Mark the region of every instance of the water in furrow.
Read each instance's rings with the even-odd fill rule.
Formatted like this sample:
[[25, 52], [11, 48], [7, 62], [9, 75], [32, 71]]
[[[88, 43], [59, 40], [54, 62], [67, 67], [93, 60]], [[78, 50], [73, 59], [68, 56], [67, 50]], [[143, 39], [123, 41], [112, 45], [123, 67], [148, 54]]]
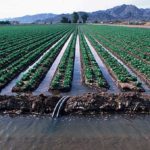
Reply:
[[67, 93], [62, 94], [65, 95], [78, 95], [90, 92], [95, 92], [95, 90], [91, 88], [88, 87], [82, 83], [82, 73], [81, 69], [82, 71], [81, 62], [80, 51], [79, 36], [77, 35], [76, 47], [75, 52], [74, 67], [73, 78], [71, 91]]
[[101, 46], [102, 46], [105, 51], [106, 51], [114, 58], [122, 65], [124, 66], [131, 75], [136, 77], [138, 82], [142, 83], [142, 86], [146, 93], [150, 93], [150, 89], [145, 82], [140, 79], [128, 66], [114, 55], [107, 49], [97, 40], [95, 39], [96, 42]]
[[101, 59], [94, 48], [91, 44], [86, 36], [84, 36], [88, 45], [89, 46], [94, 57], [103, 75], [110, 87], [109, 90], [109, 92], [116, 92], [114, 93], [120, 92], [120, 91], [117, 86], [115, 81], [113, 79], [104, 63], [103, 63]]
[[42, 81], [39, 86], [33, 93], [34, 95], [38, 95], [42, 93], [49, 95], [50, 93], [48, 91], [50, 84], [56, 71], [58, 66], [65, 51], [72, 37], [72, 35], [71, 35], [63, 47], [61, 51], [52, 65], [45, 77]]
[[12, 88], [16, 85], [17, 81], [21, 80], [22, 76], [25, 74], [37, 64], [50, 50], [60, 41], [65, 37], [62, 38], [59, 40], [53, 45], [45, 52], [41, 55], [39, 59], [31, 65], [24, 71], [21, 73], [15, 78], [5, 87], [1, 90], [0, 95], [15, 95], [17, 94], [12, 92]]

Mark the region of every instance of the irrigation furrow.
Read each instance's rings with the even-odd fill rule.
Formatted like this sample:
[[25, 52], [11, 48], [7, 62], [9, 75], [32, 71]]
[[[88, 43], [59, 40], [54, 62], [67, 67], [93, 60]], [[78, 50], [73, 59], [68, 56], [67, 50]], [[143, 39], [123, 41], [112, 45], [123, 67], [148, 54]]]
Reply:
[[72, 37], [72, 35], [71, 35], [63, 47], [60, 53], [59, 54], [51, 67], [45, 77], [44, 80], [43, 79], [39, 86], [33, 93], [34, 95], [38, 95], [42, 93], [48, 93], [49, 86], [57, 69], [58, 66], [63, 55]]
[[85, 36], [84, 36], [88, 45], [89, 46], [94, 57], [96, 61], [102, 72], [102, 73], [110, 87], [109, 90], [111, 92], [120, 92], [120, 91], [117, 86], [115, 82], [111, 76], [107, 68], [98, 55], [96, 51], [89, 41], [87, 37]]
[[[33, 44], [28, 43], [30, 44], [26, 47], [26, 46], [23, 48], [16, 51], [12, 50], [12, 51], [8, 58], [6, 56], [6, 59], [4, 54], [4, 59], [2, 59], [0, 64], [1, 70], [11, 66], [12, 64], [12, 62], [17, 65], [18, 61], [24, 57], [28, 55], [30, 54], [28, 53], [32, 54], [32, 53], [35, 49], [36, 48], [42, 47], [41, 46], [55, 38], [56, 38], [63, 33], [65, 34], [67, 32], [63, 31], [65, 32], [60, 32], [60, 34], [56, 33], [57, 34], [51, 34], [51, 35], [44, 38], [38, 41], [35, 41], [31, 43]], [[13, 65], [12, 67], [14, 67]]]
[[[55, 34], [55, 30], [54, 29], [57, 27], [53, 27], [49, 30], [52, 30], [50, 33], [48, 32], [45, 34], [41, 34], [40, 33], [33, 35], [35, 34], [31, 35], [32, 34], [23, 35], [22, 33], [23, 37], [21, 36], [16, 36], [18, 37], [14, 39], [13, 38], [14, 42], [11, 42], [11, 40], [6, 41], [9, 42], [4, 44], [5, 46], [5, 48], [0, 50], [2, 50], [2, 52], [9, 50], [8, 49], [8, 48], [11, 49], [9, 48], [13, 49], [13, 53], [15, 49], [16, 50], [17, 50], [21, 48], [22, 47], [26, 47], [24, 46], [29, 45], [28, 43], [29, 41], [29, 43], [33, 41], [32, 40], [36, 38], [41, 39], [43, 37], [44, 40], [44, 37], [42, 36], [47, 36], [45, 38], [49, 36], [53, 34]], [[61, 32], [62, 29], [61, 28], [57, 31], [60, 32]], [[15, 42], [18, 41], [17, 44], [17, 46]], [[11, 43], [13, 44], [9, 45], [10, 41]], [[2, 44], [1, 46], [3, 46]], [[40, 35], [40, 38], [39, 36]]]
[[113, 57], [122, 65], [124, 66], [131, 75], [136, 77], [139, 82], [142, 83], [142, 87], [145, 91], [146, 93], [150, 93], [150, 89], [145, 82], [138, 77], [128, 66], [113, 54], [107, 49], [97, 40], [95, 39], [96, 42], [101, 46], [102, 46], [105, 51], [106, 51]]
[[90, 49], [82, 32], [79, 35], [80, 42], [81, 56], [82, 60], [83, 76], [82, 74], [83, 81], [86, 85], [95, 89], [102, 91], [107, 91], [105, 90], [109, 89], [109, 86], [100, 69], [99, 66], [96, 61]]
[[57, 43], [61, 41], [66, 35], [59, 40], [53, 45], [52, 46], [51, 48], [50, 48], [40, 56], [40, 58], [35, 62], [19, 75], [9, 83], [6, 87], [2, 89], [0, 95], [5, 95], [5, 94], [10, 95], [14, 95], [16, 94], [12, 92], [12, 88], [16, 85], [17, 81], [20, 81], [23, 75], [25, 74], [31, 69], [39, 62], [40, 62], [41, 59], [54, 47], [56, 47], [54, 46], [58, 44]]
[[[74, 68], [73, 76], [72, 85], [71, 91], [67, 93], [68, 96], [69, 95], [77, 95], [89, 92], [95, 92], [95, 90], [91, 88], [84, 85], [83, 86], [82, 79], [81, 64], [80, 48], [79, 41], [79, 35], [77, 35], [76, 48], [75, 53]], [[66, 94], [65, 92], [63, 95], [67, 95]]]
[[106, 42], [107, 44], [106, 43], [105, 45], [105, 41], [96, 38], [97, 40], [113, 54], [125, 64], [136, 74], [138, 75], [136, 76], [140, 76], [138, 77], [142, 79], [140, 80], [143, 80], [149, 87], [150, 89], [150, 75], [149, 71], [150, 73], [149, 65], [136, 57], [132, 56], [134, 55], [129, 55], [129, 52], [127, 56], [126, 52], [119, 49], [113, 44], [110, 43], [109, 45], [106, 45], [110, 42]]
[[[117, 44], [115, 45], [115, 44], [111, 42], [107, 39], [104, 37], [100, 35], [100, 38], [102, 38], [112, 45], [114, 45], [118, 48], [122, 51], [123, 51], [132, 56], [140, 60], [144, 63], [150, 65], [150, 64], [149, 60], [147, 60], [140, 57], [142, 56], [137, 55], [143, 52], [141, 52], [135, 53], [134, 51], [130, 51], [123, 48], [120, 48]], [[116, 41], [118, 41], [117, 39]]]

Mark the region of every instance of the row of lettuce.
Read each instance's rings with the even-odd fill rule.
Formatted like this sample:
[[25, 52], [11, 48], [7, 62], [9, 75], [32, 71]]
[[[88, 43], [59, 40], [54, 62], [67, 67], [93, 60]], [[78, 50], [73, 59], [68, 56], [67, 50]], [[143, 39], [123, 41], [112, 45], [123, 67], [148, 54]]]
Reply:
[[[137, 78], [129, 73], [129, 71], [114, 57], [103, 47], [90, 35], [87, 34], [87, 36], [90, 41], [97, 52], [99, 56], [105, 64], [107, 67], [110, 73], [114, 78], [117, 82], [118, 88], [119, 86], [122, 90], [126, 90], [139, 91], [143, 90], [141, 86], [141, 83], [137, 81]], [[128, 84], [125, 84], [126, 83]]]
[[87, 43], [83, 33], [81, 31], [79, 34], [80, 43], [81, 57], [83, 72], [83, 79], [86, 85], [93, 87], [100, 88], [108, 88], [108, 85], [98, 65], [90, 49], [88, 44]]
[[[101, 37], [101, 33], [102, 34], [96, 26], [83, 26], [79, 27], [74, 25], [66, 27], [61, 26], [60, 28], [58, 27], [49, 34], [45, 34], [45, 30], [41, 36], [33, 35], [32, 38], [25, 34], [25, 41], [19, 43], [17, 46], [13, 44], [7, 48], [7, 46], [4, 46], [5, 41], [2, 41], [2, 45], [0, 52], [4, 57], [0, 62], [1, 69], [0, 70], [0, 89], [1, 89], [22, 72], [28, 68], [32, 64], [37, 60], [44, 54], [45, 54], [28, 72], [23, 75], [21, 79], [17, 82], [15, 87], [13, 87], [13, 92], [24, 92], [33, 91], [38, 88], [40, 84], [45, 77], [49, 70], [61, 51], [63, 47], [71, 35], [72, 34], [71, 39], [63, 55], [55, 73], [49, 86], [49, 90], [58, 90], [63, 92], [70, 91], [72, 86], [75, 56], [76, 45], [77, 35], [79, 35], [80, 47], [82, 71], [82, 81], [88, 86], [93, 88], [94, 87], [102, 90], [105, 89], [109, 89], [109, 84], [106, 80], [102, 73], [100, 68], [95, 59], [87, 42], [85, 36], [87, 38], [105, 65], [107, 66], [108, 70], [116, 82], [119, 88], [124, 91], [128, 90], [135, 91], [143, 91], [142, 84], [138, 81], [136, 77], [130, 74], [128, 70], [99, 43], [100, 42], [104, 44], [115, 52], [119, 55], [123, 57], [124, 61], [135, 62], [135, 67], [145, 67], [149, 65], [148, 63], [143, 64], [142, 60], [148, 61], [148, 57], [142, 57], [141, 62], [138, 57], [133, 57], [133, 55], [127, 55], [128, 51], [125, 53], [126, 50], [119, 50], [120, 44], [117, 43], [117, 33], [115, 38], [116, 42], [117, 48], [112, 44], [108, 41], [115, 42], [113, 39], [111, 40], [111, 34], [107, 41]], [[57, 44], [48, 51], [47, 51], [55, 42]], [[7, 58], [5, 56], [12, 50], [11, 54]], [[139, 47], [136, 47], [138, 52], [142, 53]], [[127, 36], [125, 36], [126, 45], [128, 43]], [[148, 68], [142, 70], [147, 72]], [[24, 40], [21, 36], [20, 41]], [[9, 41], [13, 43], [13, 39]], [[129, 44], [131, 50], [132, 45]], [[147, 44], [145, 47], [149, 47]]]
[[[67, 34], [67, 35], [72, 33], [74, 29], [74, 26], [69, 26], [67, 29], [64, 25], [63, 29], [62, 27], [57, 27], [55, 30], [55, 35], [53, 32], [54, 35], [47, 39], [42, 39], [41, 38], [42, 42], [37, 42], [30, 45], [29, 45], [22, 51], [27, 51], [27, 52], [20, 56], [18, 53], [18, 58], [14, 59], [16, 60], [11, 60], [11, 62], [7, 64], [4, 68], [2, 66], [0, 69], [0, 89], [1, 89], [6, 86], [9, 82], [19, 75], [22, 71], [26, 70], [29, 66], [35, 62], [54, 44]], [[51, 31], [53, 31], [53, 28], [48, 29]], [[34, 31], [32, 28], [32, 33], [33, 35]], [[7, 57], [4, 57], [4, 59], [7, 59]], [[12, 48], [12, 52], [13, 54], [13, 50]], [[60, 29], [61, 28], [61, 31], [60, 33]]]
[[50, 85], [50, 90], [68, 91], [71, 89], [71, 88], [73, 76], [74, 66], [75, 51], [76, 47], [76, 42], [78, 30], [76, 28], [76, 30], [73, 35], [70, 42], [69, 43], [66, 49], [62, 58], [61, 57], [61, 62], [60, 62]]
[[[49, 90], [58, 90], [64, 92], [70, 91], [71, 89], [73, 77], [74, 65], [75, 53], [76, 47], [77, 33], [79, 36], [81, 57], [82, 73], [82, 79], [84, 83], [85, 84], [90, 87], [98, 88], [102, 90], [107, 89], [109, 88], [109, 84], [106, 80], [102, 73], [100, 68], [97, 63], [95, 59], [87, 42], [86, 41], [84, 33], [79, 29], [79, 33], [77, 29], [76, 29], [63, 55], [59, 64], [52, 80], [49, 87]], [[34, 91], [39, 85], [46, 75], [48, 71], [51, 67], [70, 35], [69, 33], [63, 40], [57, 43], [56, 46], [43, 57], [40, 62], [37, 63], [33, 68], [28, 71], [16, 85], [13, 89], [14, 92], [19, 92]], [[111, 74], [117, 82], [119, 89], [120, 87], [123, 91], [128, 90], [140, 91], [142, 89], [141, 87], [141, 83], [138, 82], [136, 77], [132, 76], [125, 67], [121, 64], [112, 56], [90, 35], [85, 32], [86, 35], [88, 39], [95, 49], [96, 51], [107, 67]], [[130, 85], [125, 87], [120, 85], [123, 83], [127, 83]]]
[[35, 90], [41, 82], [45, 76], [49, 69], [50, 68], [57, 57], [61, 50], [64, 45], [69, 37], [71, 33], [70, 31], [65, 37], [61, 40], [47, 53], [42, 58], [38, 63], [25, 74], [24, 74], [22, 78], [16, 85], [13, 89], [14, 92], [18, 92], [31, 91]]
[[[150, 65], [149, 61], [150, 55], [150, 47], [149, 43], [150, 39], [150, 31], [146, 29], [139, 29], [135, 28], [133, 29], [122, 27], [112, 27], [100, 26], [96, 27], [90, 26], [84, 26], [84, 30], [86, 31], [96, 39], [102, 44], [106, 47], [115, 55], [131, 68], [134, 72], [140, 76], [146, 83], [150, 85]], [[121, 43], [117, 42], [120, 41]]]
[[[88, 85], [86, 86], [94, 87], [102, 89], [103, 88], [108, 89], [108, 84], [105, 79], [88, 45], [82, 32], [78, 32], [78, 28], [76, 28], [66, 49], [63, 55], [55, 73], [50, 84], [49, 89], [50, 91], [57, 90], [64, 92], [70, 91], [72, 86], [73, 75], [74, 67], [75, 56], [76, 44], [77, 36], [79, 33], [80, 46], [81, 58], [83, 70], [82, 75], [83, 73], [82, 79], [83, 77], [84, 84]], [[67, 40], [70, 35], [68, 34], [62, 41], [58, 42], [56, 46], [49, 51], [36, 65], [25, 74], [24, 74], [22, 78], [16, 85], [13, 89], [13, 92], [21, 92], [34, 91], [39, 85], [46, 75], [48, 71], [51, 67]]]

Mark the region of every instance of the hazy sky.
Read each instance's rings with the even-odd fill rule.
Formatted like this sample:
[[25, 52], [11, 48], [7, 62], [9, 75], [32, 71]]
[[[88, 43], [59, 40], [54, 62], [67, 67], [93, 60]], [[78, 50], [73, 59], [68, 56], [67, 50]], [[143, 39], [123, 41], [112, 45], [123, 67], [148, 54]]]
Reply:
[[14, 17], [21, 16], [29, 14], [46, 13], [50, 13], [50, 12], [58, 14], [61, 13], [69, 13], [75, 11], [89, 11], [89, 12], [97, 10], [103, 10], [115, 6], [123, 4], [132, 4], [137, 6], [141, 8], [150, 8], [150, 0], [0, 0], [0, 18]]

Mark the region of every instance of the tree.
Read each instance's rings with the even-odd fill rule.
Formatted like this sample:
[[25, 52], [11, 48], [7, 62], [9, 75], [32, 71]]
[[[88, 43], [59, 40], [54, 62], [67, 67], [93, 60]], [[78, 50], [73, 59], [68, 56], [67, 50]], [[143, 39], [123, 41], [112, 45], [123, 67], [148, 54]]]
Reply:
[[94, 23], [98, 23], [97, 19], [96, 21], [95, 19]]
[[9, 21], [0, 21], [0, 24], [3, 25], [10, 25], [12, 23]]
[[72, 15], [72, 21], [73, 23], [77, 23], [79, 19], [79, 16], [77, 12], [74, 12]]
[[68, 23], [71, 23], [71, 20], [68, 20]]
[[86, 23], [88, 17], [89, 17], [87, 13], [83, 13], [81, 16], [81, 17], [83, 21], [83, 23]]
[[67, 17], [62, 17], [61, 22], [62, 23], [69, 23], [69, 21]]

